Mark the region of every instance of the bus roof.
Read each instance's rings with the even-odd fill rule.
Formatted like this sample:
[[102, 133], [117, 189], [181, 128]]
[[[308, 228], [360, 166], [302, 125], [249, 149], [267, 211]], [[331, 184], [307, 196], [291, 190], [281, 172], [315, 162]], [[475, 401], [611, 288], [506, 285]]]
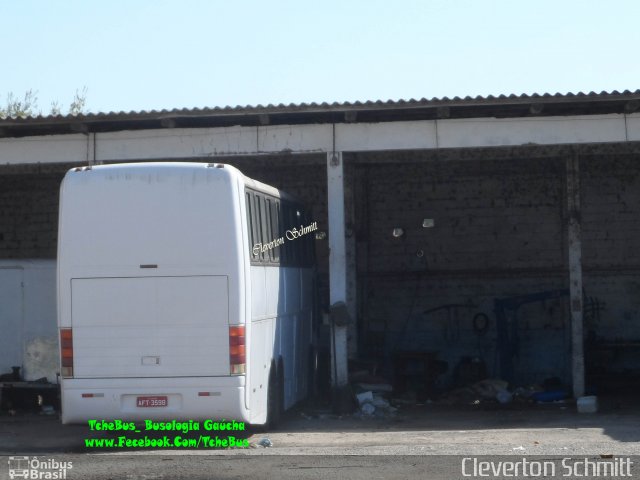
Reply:
[[183, 171], [202, 172], [209, 168], [221, 168], [231, 172], [232, 175], [240, 178], [246, 186], [258, 191], [295, 203], [301, 203], [297, 198], [281, 190], [246, 176], [242, 172], [232, 165], [220, 163], [188, 162], [138, 162], [136, 163], [118, 163], [79, 167], [74, 167], [69, 171], [103, 170], [142, 169], [151, 171], [157, 170], [166, 172], [168, 170]]

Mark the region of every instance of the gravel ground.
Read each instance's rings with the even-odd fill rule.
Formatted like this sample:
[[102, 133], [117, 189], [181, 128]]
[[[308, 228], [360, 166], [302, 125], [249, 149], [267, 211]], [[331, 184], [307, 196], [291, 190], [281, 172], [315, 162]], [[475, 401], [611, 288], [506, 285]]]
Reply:
[[[450, 407], [431, 404], [400, 409], [397, 414], [382, 417], [354, 415], [337, 416], [321, 410], [301, 407], [287, 414], [279, 430], [263, 432], [252, 430], [238, 434], [238, 438], [247, 439], [252, 449], [192, 449], [170, 450], [176, 454], [205, 455], [343, 455], [347, 454], [370, 455], [484, 455], [582, 455], [635, 454], [640, 452], [640, 402], [604, 402], [600, 414], [578, 414], [573, 405], [558, 405]], [[0, 454], [77, 453], [107, 453], [105, 449], [85, 449], [84, 438], [114, 438], [123, 432], [92, 432], [84, 425], [62, 426], [56, 416], [24, 415], [0, 416]], [[263, 448], [256, 445], [265, 437], [271, 441], [272, 447]], [[136, 450], [120, 448], [119, 452], [134, 454]], [[166, 455], [167, 449], [157, 451]], [[144, 455], [154, 452], [146, 449]]]

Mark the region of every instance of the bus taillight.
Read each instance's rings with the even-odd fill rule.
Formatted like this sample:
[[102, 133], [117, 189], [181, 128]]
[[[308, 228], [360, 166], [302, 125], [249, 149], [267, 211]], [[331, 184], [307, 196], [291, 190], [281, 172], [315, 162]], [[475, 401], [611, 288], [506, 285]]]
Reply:
[[73, 337], [71, 328], [61, 328], [60, 333], [61, 366], [61, 375], [65, 378], [73, 377]]
[[235, 375], [246, 374], [246, 362], [245, 339], [245, 325], [229, 326], [229, 344], [230, 366], [230, 374]]

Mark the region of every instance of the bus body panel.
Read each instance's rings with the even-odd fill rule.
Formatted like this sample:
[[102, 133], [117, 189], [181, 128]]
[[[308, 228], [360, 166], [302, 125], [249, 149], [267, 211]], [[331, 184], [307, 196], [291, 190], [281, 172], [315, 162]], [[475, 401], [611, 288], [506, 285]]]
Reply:
[[[165, 419], [202, 420], [211, 418], [243, 421], [249, 423], [253, 421], [249, 411], [244, 405], [245, 378], [240, 376], [220, 377], [134, 378], [103, 379], [66, 379], [62, 391], [62, 423], [69, 424], [86, 422], [91, 419], [100, 420], [114, 420], [118, 419], [132, 421], [148, 419]], [[168, 407], [162, 408], [137, 407], [136, 399], [140, 396], [167, 396]]]
[[106, 378], [176, 376], [212, 376], [229, 375], [228, 311], [227, 276], [193, 276], [188, 277], [147, 277], [72, 279], [72, 324], [74, 340], [77, 345], [74, 349], [74, 378]]
[[273, 348], [273, 327], [276, 319], [264, 319], [251, 322], [251, 329], [252, 337], [249, 350], [251, 354], [248, 379], [249, 385], [248, 389], [250, 401], [249, 407], [255, 423], [264, 423], [267, 415], [267, 394]]

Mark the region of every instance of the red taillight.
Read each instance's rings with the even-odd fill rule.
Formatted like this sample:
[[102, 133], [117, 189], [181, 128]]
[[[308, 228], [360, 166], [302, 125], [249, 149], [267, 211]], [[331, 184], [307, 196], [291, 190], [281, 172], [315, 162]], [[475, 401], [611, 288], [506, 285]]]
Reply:
[[61, 362], [61, 375], [66, 378], [73, 377], [73, 337], [71, 328], [60, 329], [60, 340]]
[[229, 345], [230, 367], [230, 371], [231, 375], [246, 374], [246, 361], [245, 338], [245, 325], [229, 326]]

